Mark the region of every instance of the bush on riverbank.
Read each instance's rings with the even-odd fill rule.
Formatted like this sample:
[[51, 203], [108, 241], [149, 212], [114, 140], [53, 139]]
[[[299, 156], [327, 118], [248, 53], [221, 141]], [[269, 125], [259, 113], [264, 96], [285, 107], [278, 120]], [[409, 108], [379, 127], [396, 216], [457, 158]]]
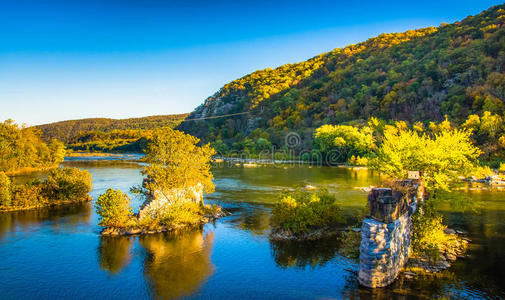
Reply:
[[336, 198], [328, 193], [325, 189], [317, 192], [310, 192], [303, 190], [299, 190], [291, 193], [283, 193], [280, 199], [275, 206], [272, 212], [272, 218], [271, 220], [274, 231], [285, 231], [293, 235], [305, 234], [315, 230], [327, 228], [331, 227], [335, 227], [342, 222], [342, 210], [336, 202]]
[[89, 193], [92, 187], [91, 180], [91, 176], [88, 171], [71, 168], [55, 168], [49, 172], [47, 179], [42, 182], [35, 180], [26, 184], [19, 185], [11, 183], [8, 177], [4, 176], [0, 172], [0, 210], [13, 210], [26, 209], [68, 203], [75, 203], [89, 200]]

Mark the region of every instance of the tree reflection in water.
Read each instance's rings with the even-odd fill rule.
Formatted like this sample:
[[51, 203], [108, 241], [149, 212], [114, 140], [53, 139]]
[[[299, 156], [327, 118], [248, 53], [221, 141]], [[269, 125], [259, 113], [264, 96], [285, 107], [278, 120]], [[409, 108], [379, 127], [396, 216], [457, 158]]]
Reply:
[[[202, 229], [197, 230], [138, 236], [139, 245], [144, 249], [144, 276], [150, 287], [152, 295], [156, 298], [176, 298], [192, 295], [213, 272], [214, 268], [210, 260], [214, 237], [214, 232], [204, 234]], [[117, 274], [132, 260], [132, 253], [131, 246], [137, 237], [109, 237], [101, 236], [98, 250], [98, 258], [101, 269], [112, 274]]]
[[234, 211], [231, 217], [227, 219], [229, 223], [234, 225], [237, 228], [248, 231], [255, 235], [264, 235], [269, 231], [270, 227], [270, 219], [271, 215], [270, 210], [263, 207], [258, 207], [253, 209], [249, 208], [241, 208], [240, 210]]
[[117, 274], [130, 262], [131, 258], [131, 254], [130, 250], [132, 242], [134, 238], [132, 237], [125, 237], [121, 236], [117, 237], [107, 236], [101, 236], [98, 248], [98, 256], [100, 267], [101, 269], [110, 273], [111, 274]]
[[76, 203], [78, 204], [65, 205], [54, 207], [46, 207], [37, 209], [6, 212], [0, 213], [0, 239], [2, 238], [10, 232], [20, 231], [25, 232], [30, 232], [32, 227], [42, 224], [49, 225], [54, 232], [72, 232], [76, 231], [77, 225], [81, 224], [85, 226], [90, 222], [91, 214], [91, 207], [90, 203]]
[[336, 237], [331, 237], [315, 241], [272, 241], [270, 242], [272, 254], [277, 265], [283, 268], [297, 268], [304, 269], [308, 266], [312, 268], [323, 266], [329, 261], [337, 255], [337, 252], [340, 246], [340, 240]]
[[174, 298], [192, 295], [213, 272], [213, 268], [210, 258], [215, 233], [211, 232], [204, 235], [202, 229], [192, 231], [182, 232], [175, 234], [162, 234], [148, 235], [139, 237], [140, 245], [146, 250], [146, 254], [144, 266], [144, 273], [147, 281], [149, 281], [153, 295], [158, 298]]

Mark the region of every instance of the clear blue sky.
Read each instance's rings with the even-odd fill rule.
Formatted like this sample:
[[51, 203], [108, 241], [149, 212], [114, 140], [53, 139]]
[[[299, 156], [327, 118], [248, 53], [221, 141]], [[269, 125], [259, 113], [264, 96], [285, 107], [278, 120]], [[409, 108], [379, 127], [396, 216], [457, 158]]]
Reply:
[[383, 32], [393, 32], [438, 25], [443, 22], [453, 22], [504, 2], [487, 0], [430, 1], [295, 1], [200, 1], [108, 0], [45, 0], [0, 0], [0, 120], [11, 118], [18, 122], [32, 125], [63, 120], [91, 117], [106, 117], [117, 118], [189, 112], [226, 83], [256, 70], [304, 60], [323, 52], [367, 39]]

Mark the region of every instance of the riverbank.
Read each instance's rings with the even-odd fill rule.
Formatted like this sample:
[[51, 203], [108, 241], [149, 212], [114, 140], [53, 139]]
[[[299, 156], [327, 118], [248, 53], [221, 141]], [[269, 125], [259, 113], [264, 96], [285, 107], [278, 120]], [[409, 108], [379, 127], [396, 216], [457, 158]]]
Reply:
[[226, 163], [230, 165], [249, 167], [255, 167], [264, 165], [268, 166], [273, 165], [284, 165], [288, 164], [295, 165], [307, 165], [310, 167], [312, 166], [346, 168], [359, 170], [360, 169], [369, 169], [365, 166], [355, 166], [344, 163], [331, 165], [331, 166], [315, 161], [311, 161], [296, 159], [283, 159], [261, 158], [252, 158], [230, 157], [225, 157], [219, 156], [213, 158], [213, 164], [219, 164]]
[[5, 174], [9, 176], [16, 176], [29, 174], [37, 172], [46, 172], [56, 168], [60, 165], [58, 164], [54, 164], [48, 166], [36, 168], [32, 167], [25, 167], [18, 169], [14, 171], [6, 171]]
[[155, 226], [140, 226], [142, 225], [127, 227], [129, 228], [104, 228], [100, 233], [101, 235], [106, 236], [116, 236], [139, 235], [152, 234], [166, 232], [175, 232], [179, 230], [196, 228], [208, 223], [214, 222], [218, 219], [231, 215], [231, 213], [224, 211], [220, 208], [215, 210], [212, 214], [206, 214], [201, 218], [197, 224], [179, 224], [167, 226], [153, 225]]
[[122, 156], [122, 154], [117, 153], [97, 152], [71, 152], [66, 155], [66, 157], [109, 157], [115, 157]]

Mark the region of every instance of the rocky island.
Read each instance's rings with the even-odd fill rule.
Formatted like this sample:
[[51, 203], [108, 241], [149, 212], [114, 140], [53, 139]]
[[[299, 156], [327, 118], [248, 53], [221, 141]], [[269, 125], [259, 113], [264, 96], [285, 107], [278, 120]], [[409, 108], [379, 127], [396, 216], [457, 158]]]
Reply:
[[101, 219], [100, 225], [105, 227], [102, 231], [102, 235], [122, 235], [143, 234], [172, 231], [199, 226], [227, 215], [219, 206], [204, 204], [203, 197], [205, 193], [210, 193], [214, 191], [213, 177], [210, 167], [211, 157], [216, 153], [209, 145], [197, 146], [199, 139], [170, 128], [163, 128], [155, 131], [147, 148], [145, 160], [147, 164], [142, 172], [146, 176], [141, 186], [131, 188], [133, 193], [146, 198], [137, 213], [133, 213], [129, 196], [121, 191], [110, 189], [99, 197], [96, 206]]

